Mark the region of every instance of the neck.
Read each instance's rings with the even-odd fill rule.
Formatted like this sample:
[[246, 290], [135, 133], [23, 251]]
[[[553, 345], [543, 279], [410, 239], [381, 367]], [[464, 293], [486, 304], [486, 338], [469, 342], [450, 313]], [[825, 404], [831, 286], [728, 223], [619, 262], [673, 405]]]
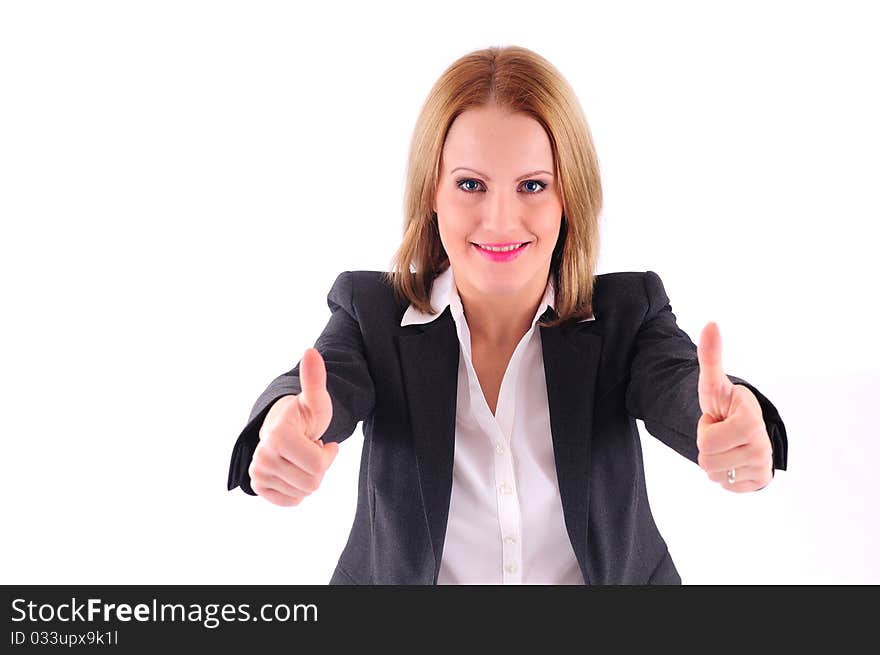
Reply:
[[489, 347], [508, 348], [518, 343], [524, 334], [529, 330], [545, 291], [547, 282], [545, 276], [536, 278], [535, 283], [517, 293], [503, 296], [494, 295], [487, 297], [466, 284], [462, 285], [456, 284], [472, 341]]

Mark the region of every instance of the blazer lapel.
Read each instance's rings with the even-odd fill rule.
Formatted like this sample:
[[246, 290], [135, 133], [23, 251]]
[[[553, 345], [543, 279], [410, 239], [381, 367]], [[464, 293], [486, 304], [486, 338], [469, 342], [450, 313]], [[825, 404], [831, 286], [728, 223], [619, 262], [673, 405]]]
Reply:
[[[449, 306], [438, 319], [419, 326], [420, 330], [396, 336], [423, 500], [433, 549], [435, 585], [439, 571], [452, 488], [459, 353], [460, 346]], [[586, 571], [586, 549], [589, 497], [590, 442], [593, 411], [593, 396], [601, 346], [601, 335], [593, 330], [594, 322], [585, 322], [568, 329], [540, 327], [555, 462], [566, 528], [582, 570]]]
[[560, 328], [540, 328], [555, 462], [566, 528], [587, 583], [591, 585], [587, 571], [587, 532], [590, 484], [591, 444], [594, 402], [594, 392], [602, 341], [601, 335], [594, 330], [594, 322], [578, 324], [572, 331], [566, 333]]
[[435, 585], [439, 573], [442, 549], [445, 536], [452, 486], [459, 350], [460, 346], [450, 308], [448, 305], [441, 316], [429, 323], [420, 325], [420, 331], [398, 335], [397, 339], [404, 384], [423, 500], [433, 549]]

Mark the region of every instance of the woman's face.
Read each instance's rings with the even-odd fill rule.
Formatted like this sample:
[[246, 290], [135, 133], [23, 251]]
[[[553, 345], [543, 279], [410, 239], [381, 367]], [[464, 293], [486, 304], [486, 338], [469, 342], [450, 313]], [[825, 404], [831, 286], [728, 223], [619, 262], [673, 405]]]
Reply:
[[[508, 112], [490, 106], [466, 110], [455, 119], [449, 130], [441, 155], [440, 174], [435, 196], [435, 208], [441, 241], [449, 258], [458, 289], [467, 289], [472, 297], [503, 297], [510, 302], [526, 301], [544, 292], [552, 255], [561, 228], [562, 202], [554, 174], [554, 161], [550, 141], [542, 126], [529, 115]], [[504, 261], [485, 255], [475, 244], [522, 244], [527, 245], [512, 259]]]

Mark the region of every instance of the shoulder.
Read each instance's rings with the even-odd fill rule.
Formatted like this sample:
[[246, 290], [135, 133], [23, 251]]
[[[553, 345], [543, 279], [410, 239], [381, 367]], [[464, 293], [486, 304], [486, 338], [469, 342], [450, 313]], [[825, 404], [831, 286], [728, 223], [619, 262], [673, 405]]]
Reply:
[[[605, 311], [618, 311], [623, 308], [637, 311], [643, 315], [654, 313], [670, 302], [661, 278], [654, 270], [642, 271], [627, 271], [604, 273], [595, 276], [593, 301], [594, 311], [597, 315]], [[342, 271], [336, 278], [328, 295], [328, 300], [331, 310], [335, 310], [334, 303], [356, 316], [363, 313], [393, 315], [399, 320], [406, 308], [395, 297], [386, 271], [373, 270]]]
[[393, 289], [387, 272], [374, 270], [353, 270], [340, 273], [334, 283], [334, 287], [338, 287], [353, 296], [359, 301], [368, 300], [378, 300], [389, 297], [393, 297]]
[[357, 318], [367, 313], [371, 318], [379, 315], [396, 316], [400, 319], [405, 308], [395, 299], [393, 288], [384, 271], [368, 270], [352, 270], [341, 272], [333, 283], [327, 297], [328, 304], [333, 311], [341, 307]]
[[654, 270], [646, 271], [629, 271], [605, 273], [595, 276], [593, 303], [597, 315], [604, 311], [627, 310], [635, 311], [643, 315], [654, 313], [667, 304], [669, 300], [661, 277]]

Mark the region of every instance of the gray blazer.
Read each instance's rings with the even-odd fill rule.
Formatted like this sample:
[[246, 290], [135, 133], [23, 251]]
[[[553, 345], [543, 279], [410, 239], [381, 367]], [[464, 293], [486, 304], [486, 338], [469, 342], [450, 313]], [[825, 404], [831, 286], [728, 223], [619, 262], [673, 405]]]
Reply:
[[[554, 453], [566, 529], [585, 580], [590, 585], [681, 584], [681, 579], [649, 508], [637, 420], [643, 420], [648, 433], [697, 464], [696, 429], [699, 418], [697, 347], [678, 325], [660, 277], [654, 271], [609, 273], [596, 276], [593, 307], [595, 320], [540, 329]], [[438, 319], [425, 324], [399, 325], [408, 304], [399, 304], [378, 271], [345, 271], [337, 277], [326, 299], [332, 315], [314, 346], [324, 357], [334, 416], [321, 440], [343, 442], [362, 420], [363, 442], [356, 509], [351, 531], [329, 584], [436, 584], [443, 550], [452, 483], [459, 343], [449, 306]], [[299, 365], [275, 378], [258, 398], [232, 452], [227, 487], [253, 495], [248, 470], [260, 427], [272, 403], [282, 395], [300, 393]], [[744, 379], [727, 375], [733, 383], [746, 385], [758, 398], [773, 447], [773, 469], [787, 469], [787, 432], [774, 404]]]

